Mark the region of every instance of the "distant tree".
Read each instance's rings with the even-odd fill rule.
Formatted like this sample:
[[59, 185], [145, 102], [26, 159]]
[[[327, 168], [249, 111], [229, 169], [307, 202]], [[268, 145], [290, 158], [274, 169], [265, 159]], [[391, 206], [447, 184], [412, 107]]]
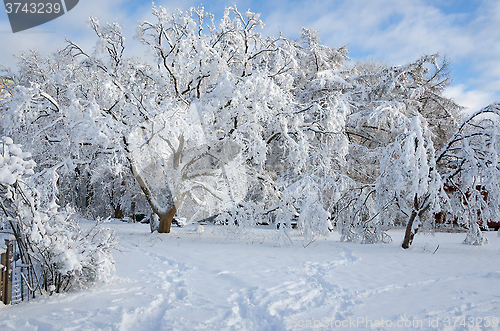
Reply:
[[[135, 193], [133, 187], [123, 188], [121, 184], [131, 182], [119, 169], [123, 168], [124, 161], [116, 151], [120, 145], [113, 145], [113, 141], [106, 141], [106, 135], [99, 133], [101, 126], [109, 130], [107, 124], [98, 117], [93, 106], [98, 102], [102, 102], [104, 86], [98, 86], [99, 79], [81, 69], [89, 64], [80, 65], [74, 50], [77, 46], [70, 43], [65, 50], [55, 53], [47, 58], [42, 58], [35, 52], [24, 54], [19, 57], [19, 74], [13, 75], [15, 82], [5, 89], [2, 104], [5, 110], [1, 114], [3, 122], [2, 130], [4, 134], [11, 136], [33, 153], [38, 169], [52, 168], [58, 172], [59, 193], [58, 200], [63, 205], [70, 203], [91, 217], [119, 214], [125, 205], [120, 203], [123, 191]], [[93, 108], [95, 114], [86, 111]], [[100, 92], [96, 95], [92, 94], [95, 90]], [[120, 194], [120, 199], [113, 198]]]

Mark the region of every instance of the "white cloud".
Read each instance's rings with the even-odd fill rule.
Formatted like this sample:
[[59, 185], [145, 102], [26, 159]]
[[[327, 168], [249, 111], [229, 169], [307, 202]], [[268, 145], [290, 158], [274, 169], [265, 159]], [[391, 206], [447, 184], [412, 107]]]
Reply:
[[424, 53], [442, 52], [460, 56], [471, 52], [471, 36], [464, 32], [464, 27], [454, 25], [454, 15], [447, 16], [435, 7], [418, 0], [397, 0], [369, 1], [365, 0], [337, 1], [337, 6], [331, 8], [330, 1], [309, 1], [305, 7], [299, 6], [279, 8], [273, 13], [267, 16], [266, 22], [274, 31], [279, 25], [284, 32], [297, 33], [299, 26], [312, 27], [319, 31], [324, 42], [331, 46], [341, 46], [347, 44], [366, 53], [394, 62], [406, 62], [414, 59]]
[[444, 95], [447, 97], [452, 98], [459, 104], [466, 107], [465, 112], [470, 114], [483, 108], [496, 101], [494, 93], [482, 90], [467, 90], [465, 85], [461, 84], [457, 85], [451, 86], [445, 90]]

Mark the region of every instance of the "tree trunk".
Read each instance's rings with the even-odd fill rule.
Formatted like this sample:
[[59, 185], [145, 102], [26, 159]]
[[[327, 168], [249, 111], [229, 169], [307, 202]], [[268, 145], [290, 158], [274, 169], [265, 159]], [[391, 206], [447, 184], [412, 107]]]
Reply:
[[118, 219], [122, 219], [123, 217], [123, 209], [122, 211], [121, 206], [119, 202], [118, 205], [114, 207], [114, 218]]
[[1, 261], [0, 261], [3, 266], [3, 270], [1, 271], [2, 275], [1, 276], [2, 284], [1, 295], [3, 303], [7, 305], [11, 303], [12, 297], [12, 276], [13, 254], [13, 242], [11, 241], [5, 240], [6, 252], [1, 255]]
[[160, 219], [159, 227], [158, 229], [158, 233], [170, 233], [170, 230], [172, 222], [177, 210], [176, 206], [174, 205], [168, 212], [160, 215], [158, 215]]
[[402, 244], [402, 248], [407, 249], [409, 248], [413, 241], [413, 239], [418, 230], [418, 229], [413, 230], [413, 226], [416, 216], [421, 217], [427, 210], [430, 206], [430, 203], [427, 202], [430, 196], [429, 194], [424, 198], [422, 203], [419, 205], [417, 193], [415, 195], [414, 200], [414, 204], [413, 209], [407, 224], [405, 234], [404, 240]]
[[407, 249], [409, 248], [417, 231], [418, 230], [413, 231], [413, 224], [416, 217], [418, 213], [417, 210], [414, 209], [408, 221], [406, 228], [404, 240], [402, 244], [402, 248]]

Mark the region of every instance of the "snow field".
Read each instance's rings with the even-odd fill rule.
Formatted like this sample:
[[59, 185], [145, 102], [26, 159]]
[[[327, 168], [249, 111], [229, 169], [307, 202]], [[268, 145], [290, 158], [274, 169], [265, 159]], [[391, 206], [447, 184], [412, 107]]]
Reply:
[[238, 239], [228, 242], [220, 227], [205, 226], [205, 232], [197, 231], [194, 225], [174, 229], [172, 234], [150, 234], [148, 225], [113, 222], [109, 225], [116, 230], [120, 240], [119, 251], [115, 252], [116, 274], [111, 282], [76, 292], [43, 297], [20, 305], [0, 307], [0, 329], [5, 330], [309, 330], [313, 329], [410, 330], [497, 330], [500, 317], [500, 267], [497, 262], [500, 254], [500, 240], [495, 232], [488, 232], [489, 244], [477, 247], [461, 244], [466, 234], [438, 233], [434, 236], [417, 235], [411, 248], [405, 251], [399, 247], [404, 233], [398, 230], [389, 231], [394, 241], [389, 244], [364, 245], [339, 242], [338, 232], [310, 243], [290, 233], [291, 244], [276, 248], [273, 240], [275, 232], [268, 228], [255, 228]]

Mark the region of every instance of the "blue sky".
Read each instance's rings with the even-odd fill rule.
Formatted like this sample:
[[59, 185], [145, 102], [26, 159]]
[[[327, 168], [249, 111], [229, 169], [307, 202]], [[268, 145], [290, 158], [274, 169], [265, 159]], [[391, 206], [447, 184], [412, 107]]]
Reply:
[[[301, 26], [318, 30], [323, 43], [331, 47], [347, 46], [351, 59], [375, 58], [392, 64], [404, 64], [417, 59], [424, 54], [439, 53], [446, 56], [452, 61], [451, 70], [452, 84], [445, 93], [473, 112], [495, 101], [500, 101], [500, 2], [496, 0], [311, 0], [236, 1], [210, 0], [201, 2], [194, 0], [157, 0], [154, 5], [172, 9], [203, 5], [205, 9], [219, 17], [226, 6], [235, 3], [241, 11], [249, 10], [260, 13], [266, 25], [262, 33], [266, 35], [277, 35], [280, 30], [284, 36], [293, 38], [299, 35]], [[74, 9], [56, 20], [20, 33], [12, 34], [5, 11], [0, 12], [0, 65], [15, 68], [15, 55], [33, 48], [43, 54], [64, 46], [64, 38], [68, 38], [86, 48], [91, 48], [95, 40], [87, 25], [87, 18], [92, 15], [100, 18], [101, 22], [117, 22], [123, 25], [129, 54], [141, 54], [146, 50], [133, 39], [137, 21], [151, 19], [151, 1], [109, 0], [81, 0]]]

